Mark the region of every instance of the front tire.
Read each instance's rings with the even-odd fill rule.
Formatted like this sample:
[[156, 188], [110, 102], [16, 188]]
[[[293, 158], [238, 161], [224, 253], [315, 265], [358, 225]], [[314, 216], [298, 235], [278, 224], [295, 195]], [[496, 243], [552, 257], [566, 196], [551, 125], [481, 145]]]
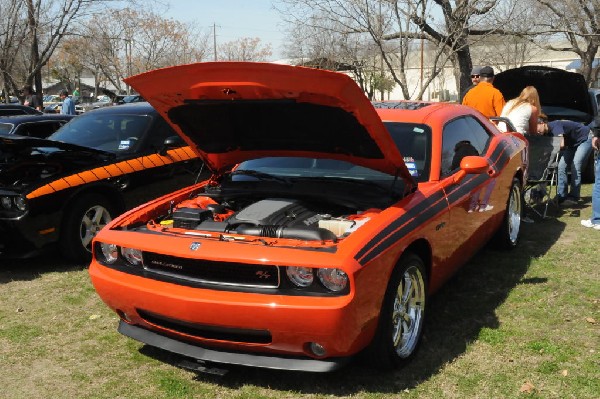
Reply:
[[514, 178], [510, 190], [503, 222], [494, 239], [500, 248], [507, 249], [511, 249], [517, 246], [520, 235], [521, 219], [523, 211], [523, 196], [521, 184], [519, 180]]
[[379, 318], [378, 328], [371, 344], [367, 351], [371, 363], [376, 367], [382, 369], [392, 369], [400, 366], [411, 358], [416, 351], [421, 340], [426, 311], [428, 289], [424, 263], [419, 257], [411, 253], [407, 253], [402, 258], [393, 272], [386, 291]]
[[91, 244], [94, 237], [107, 223], [111, 221], [114, 214], [113, 207], [109, 201], [104, 196], [95, 194], [87, 194], [74, 201], [66, 212], [63, 222], [59, 243], [60, 249], [64, 256], [74, 261], [81, 262], [89, 261], [91, 258]]

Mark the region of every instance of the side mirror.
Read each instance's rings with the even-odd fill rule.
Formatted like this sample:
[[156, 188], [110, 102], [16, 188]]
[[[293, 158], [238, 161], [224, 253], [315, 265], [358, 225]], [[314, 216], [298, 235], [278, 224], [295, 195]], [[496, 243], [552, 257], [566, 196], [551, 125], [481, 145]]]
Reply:
[[185, 143], [183, 139], [179, 136], [171, 136], [169, 137], [168, 137], [164, 140], [163, 145], [159, 152], [160, 156], [164, 156], [166, 155], [168, 150], [174, 148], [180, 147], [184, 145]]
[[460, 163], [460, 171], [454, 175], [453, 183], [459, 183], [466, 175], [471, 174], [477, 174], [488, 173], [490, 170], [490, 165], [487, 159], [483, 157], [479, 156], [465, 156]]

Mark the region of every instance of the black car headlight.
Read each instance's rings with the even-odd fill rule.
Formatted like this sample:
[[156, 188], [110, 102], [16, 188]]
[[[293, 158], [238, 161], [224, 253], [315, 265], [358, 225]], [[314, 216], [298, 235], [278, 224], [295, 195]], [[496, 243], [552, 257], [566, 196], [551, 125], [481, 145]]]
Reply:
[[28, 208], [27, 200], [25, 197], [18, 195], [9, 195], [0, 197], [0, 210], [11, 211], [20, 214], [26, 212]]

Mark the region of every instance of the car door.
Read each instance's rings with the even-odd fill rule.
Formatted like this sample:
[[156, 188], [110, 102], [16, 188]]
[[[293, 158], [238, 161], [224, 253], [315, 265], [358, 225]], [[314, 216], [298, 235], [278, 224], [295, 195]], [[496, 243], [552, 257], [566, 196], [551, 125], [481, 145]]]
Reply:
[[128, 161], [133, 165], [140, 165], [132, 172], [122, 178], [122, 184], [128, 189], [135, 190], [136, 194], [127, 196], [126, 201], [133, 197], [137, 203], [155, 198], [160, 193], [173, 190], [194, 183], [196, 169], [193, 165], [198, 166], [198, 158], [186, 145], [182, 139], [179, 144], [169, 147], [168, 151], [164, 151], [165, 139], [172, 137], [179, 137], [175, 131], [158, 115], [153, 115], [152, 120], [146, 129], [135, 126], [145, 121], [146, 117], [122, 115], [115, 119], [115, 129], [120, 131], [120, 137], [118, 155], [120, 161]]
[[489, 238], [489, 234], [482, 233], [493, 215], [500, 211], [503, 205], [495, 193], [495, 179], [487, 174], [469, 174], [457, 183], [450, 183], [460, 170], [460, 162], [465, 156], [474, 155], [485, 156], [492, 136], [473, 116], [462, 116], [449, 122], [443, 127], [442, 142], [441, 178], [449, 208], [449, 221], [445, 229], [446, 236], [453, 244], [447, 246], [449, 252], [447, 256], [454, 268], [464, 261], [465, 257], [471, 256]]

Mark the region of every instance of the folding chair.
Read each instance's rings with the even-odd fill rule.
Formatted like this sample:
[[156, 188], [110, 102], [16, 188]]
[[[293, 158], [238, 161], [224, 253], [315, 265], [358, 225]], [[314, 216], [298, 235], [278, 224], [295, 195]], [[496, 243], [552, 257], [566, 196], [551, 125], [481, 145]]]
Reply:
[[547, 217], [549, 204], [551, 203], [558, 209], [557, 196], [557, 170], [560, 153], [561, 137], [533, 136], [528, 135], [527, 138], [529, 142], [529, 164], [528, 177], [524, 189], [524, 193], [525, 207], [531, 210], [543, 219]]
[[516, 130], [514, 126], [510, 120], [508, 118], [504, 117], [495, 117], [493, 116], [489, 118], [498, 128], [501, 132], [516, 132]]

